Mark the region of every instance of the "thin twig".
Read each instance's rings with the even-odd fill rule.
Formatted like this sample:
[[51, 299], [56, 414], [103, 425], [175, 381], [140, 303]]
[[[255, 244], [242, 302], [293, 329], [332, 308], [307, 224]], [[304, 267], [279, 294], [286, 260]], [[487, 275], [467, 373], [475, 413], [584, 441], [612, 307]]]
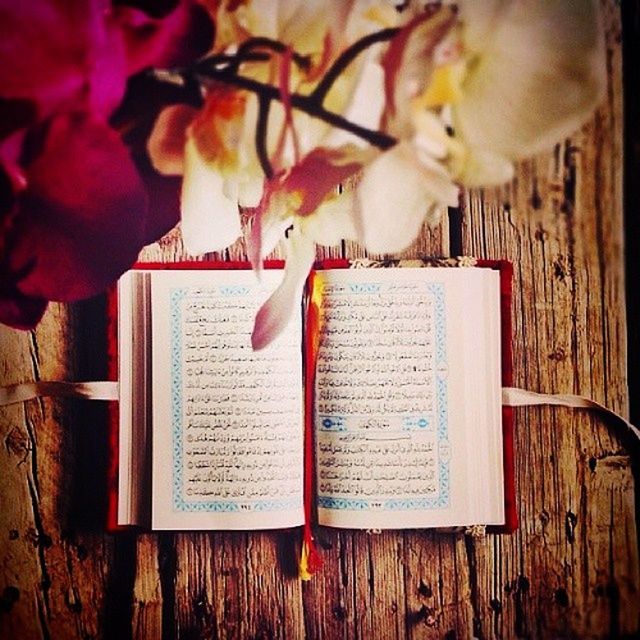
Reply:
[[[288, 48], [285, 44], [267, 37], [256, 37], [245, 41], [238, 47], [238, 53], [240, 56], [245, 55], [257, 49], [267, 49], [280, 54], [286, 52]], [[308, 70], [311, 64], [311, 60], [309, 56], [302, 55], [294, 51], [292, 54], [292, 60], [297, 66], [304, 70]]]
[[[340, 115], [330, 111], [319, 105], [316, 99], [312, 97], [294, 93], [290, 95], [291, 105], [297, 109], [355, 135], [383, 150], [392, 147], [397, 143], [397, 139], [380, 131], [369, 129], [352, 122]], [[253, 79], [238, 75], [234, 75], [224, 70], [211, 69], [201, 72], [202, 76], [241, 88], [252, 92], [265, 99], [281, 101], [281, 97], [277, 88], [271, 85], [263, 83]]]
[[389, 28], [365, 36], [354, 43], [339, 56], [310, 95], [311, 98], [319, 104], [322, 104], [327, 94], [338, 77], [343, 73], [346, 68], [358, 55], [369, 47], [376, 43], [390, 40], [398, 33], [399, 29], [395, 28]]

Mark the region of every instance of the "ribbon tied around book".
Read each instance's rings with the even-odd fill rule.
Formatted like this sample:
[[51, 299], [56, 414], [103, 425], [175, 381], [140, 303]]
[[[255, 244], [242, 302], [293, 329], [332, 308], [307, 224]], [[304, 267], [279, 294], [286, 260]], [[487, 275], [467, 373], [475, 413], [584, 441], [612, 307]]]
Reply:
[[[34, 381], [0, 387], [0, 407], [28, 401], [40, 397], [74, 398], [88, 400], [115, 401], [119, 399], [118, 381], [89, 381], [79, 382], [57, 381]], [[640, 443], [640, 429], [617, 413], [602, 404], [583, 396], [568, 394], [556, 394], [542, 393], [515, 387], [502, 387], [502, 405], [510, 407], [545, 406], [555, 406], [581, 409], [594, 410], [610, 421], [612, 425], [631, 435]]]

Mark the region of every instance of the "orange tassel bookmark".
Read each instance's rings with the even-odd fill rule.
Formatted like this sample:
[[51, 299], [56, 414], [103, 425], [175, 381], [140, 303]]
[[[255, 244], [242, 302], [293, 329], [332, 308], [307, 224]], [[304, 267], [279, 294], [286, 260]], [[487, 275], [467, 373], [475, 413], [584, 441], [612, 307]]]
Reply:
[[314, 487], [314, 469], [313, 460], [314, 456], [313, 437], [314, 422], [313, 415], [316, 362], [319, 345], [321, 318], [321, 302], [323, 286], [320, 275], [312, 270], [308, 282], [308, 291], [309, 295], [306, 318], [306, 346], [307, 365], [305, 371], [305, 452], [304, 475], [304, 502], [305, 520], [301, 556], [299, 566], [299, 575], [302, 580], [310, 580], [312, 576], [322, 565], [322, 559], [315, 545], [311, 525], [313, 509]]
[[304, 541], [303, 539], [301, 556], [299, 566], [299, 578], [304, 581], [309, 581], [313, 576], [323, 565], [323, 561], [321, 556], [315, 546], [315, 543], [312, 538], [308, 542], [306, 534]]

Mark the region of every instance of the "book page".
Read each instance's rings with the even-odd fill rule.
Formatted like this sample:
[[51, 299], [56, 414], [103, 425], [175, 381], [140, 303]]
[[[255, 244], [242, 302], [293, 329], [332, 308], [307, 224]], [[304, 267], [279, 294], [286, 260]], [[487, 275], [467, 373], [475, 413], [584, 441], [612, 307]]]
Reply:
[[282, 271], [266, 271], [261, 284], [249, 270], [152, 272], [153, 354], [153, 528], [265, 529], [300, 525], [303, 520], [303, 419], [301, 339], [301, 316], [294, 318], [286, 331], [267, 350], [253, 352], [250, 339], [255, 313], [282, 276]]
[[[317, 364], [315, 417], [318, 512], [320, 524], [344, 527], [384, 528], [439, 527], [487, 522], [502, 510], [492, 497], [501, 495], [499, 490], [485, 486], [487, 499], [474, 493], [476, 483], [500, 482], [500, 478], [487, 479], [488, 464], [477, 465], [478, 456], [483, 460], [496, 459], [488, 454], [496, 439], [485, 438], [481, 425], [488, 403], [480, 397], [468, 398], [465, 361], [471, 353], [486, 350], [495, 358], [496, 349], [478, 340], [471, 342], [465, 326], [471, 316], [473, 324], [484, 327], [486, 318], [482, 311], [485, 292], [483, 269], [388, 269], [334, 270], [318, 273], [323, 282], [321, 339]], [[489, 384], [482, 392], [495, 391]], [[497, 373], [490, 367], [489, 379]], [[489, 335], [482, 327], [481, 337]]]
[[118, 374], [120, 393], [118, 416], [118, 499], [117, 525], [135, 525], [148, 527], [150, 523], [150, 501], [148, 489], [151, 480], [150, 439], [151, 426], [150, 349], [150, 303], [149, 274], [134, 270], [127, 272], [118, 282]]

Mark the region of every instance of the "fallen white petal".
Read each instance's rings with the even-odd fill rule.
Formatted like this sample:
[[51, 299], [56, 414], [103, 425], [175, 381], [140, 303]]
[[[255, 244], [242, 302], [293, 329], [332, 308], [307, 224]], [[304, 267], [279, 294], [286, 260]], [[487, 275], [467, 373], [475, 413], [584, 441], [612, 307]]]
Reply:
[[252, 345], [254, 350], [263, 349], [276, 339], [289, 323], [296, 309], [300, 309], [304, 284], [315, 259], [315, 246], [312, 240], [302, 235], [297, 229], [293, 229], [289, 235], [287, 246], [287, 260], [282, 282], [257, 313], [252, 336]]

